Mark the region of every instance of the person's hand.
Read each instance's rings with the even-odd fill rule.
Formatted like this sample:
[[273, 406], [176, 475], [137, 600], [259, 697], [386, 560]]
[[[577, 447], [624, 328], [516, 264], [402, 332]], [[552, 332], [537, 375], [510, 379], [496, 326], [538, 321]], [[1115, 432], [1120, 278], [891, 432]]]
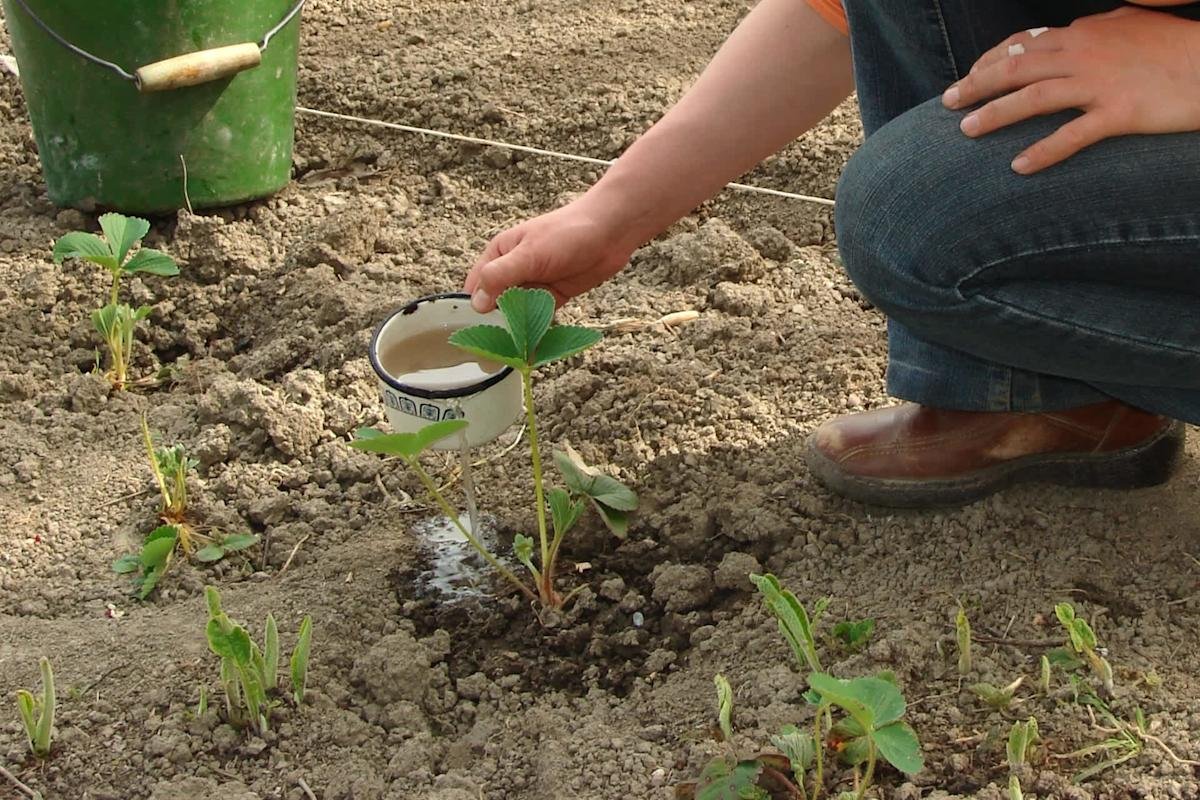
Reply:
[[1200, 23], [1154, 11], [1126, 7], [1107, 13], [1078, 19], [1067, 28], [1035, 29], [1018, 33], [983, 55], [966, 76], [945, 90], [942, 103], [955, 110], [990, 100], [964, 117], [960, 127], [969, 137], [977, 137], [1032, 117], [1075, 108], [1085, 112], [1017, 155], [1011, 167], [1020, 174], [1031, 174], [1062, 161], [1086, 147], [1105, 138], [1128, 134], [1150, 134], [1200, 131]]
[[636, 245], [621, 242], [619, 233], [589, 206], [586, 196], [568, 205], [522, 223], [499, 234], [491, 240], [465, 280], [465, 290], [472, 295], [472, 306], [481, 313], [495, 308], [495, 300], [505, 289], [515, 286], [539, 287], [551, 291], [559, 305], [597, 286], [618, 272], [628, 261]]

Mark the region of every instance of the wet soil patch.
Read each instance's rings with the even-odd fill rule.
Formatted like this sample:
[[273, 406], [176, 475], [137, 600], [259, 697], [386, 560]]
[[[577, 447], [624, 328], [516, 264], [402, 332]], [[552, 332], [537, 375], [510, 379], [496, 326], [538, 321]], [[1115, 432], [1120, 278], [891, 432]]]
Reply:
[[638, 678], [652, 678], [677, 666], [720, 616], [736, 604], [735, 592], [706, 593], [703, 604], [694, 608], [671, 593], [671, 578], [649, 570], [656, 564], [642, 555], [654, 542], [626, 542], [611, 552], [592, 556], [583, 575], [569, 575], [570, 564], [565, 564], [559, 578], [563, 593], [576, 592], [564, 610], [541, 609], [507, 585], [495, 585], [496, 596], [476, 596], [451, 599], [428, 589], [428, 553], [389, 575], [404, 618], [414, 621], [419, 637], [443, 630], [450, 634], [451, 650], [446, 660], [451, 678], [456, 680], [478, 672], [521, 691], [556, 690], [579, 696], [598, 687], [623, 698]]

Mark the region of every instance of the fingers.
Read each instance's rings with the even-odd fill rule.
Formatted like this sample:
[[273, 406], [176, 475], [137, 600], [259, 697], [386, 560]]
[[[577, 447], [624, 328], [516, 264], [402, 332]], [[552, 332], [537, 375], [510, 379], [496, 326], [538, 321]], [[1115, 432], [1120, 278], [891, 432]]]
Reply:
[[988, 67], [969, 74], [946, 90], [943, 96], [943, 104], [951, 109], [962, 108], [1028, 86], [1036, 82], [1065, 77], [1069, 74], [1067, 66], [1056, 51], [1036, 51], [1008, 57]]
[[477, 266], [468, 279], [471, 283], [467, 290], [471, 293], [472, 306], [478, 313], [486, 313], [495, 308], [495, 299], [507, 288], [536, 282], [527, 248], [522, 242], [510, 251]]
[[970, 72], [973, 73], [994, 65], [1013, 55], [1018, 55], [1031, 52], [1047, 52], [1061, 49], [1061, 30], [1039, 27], [1020, 32], [1009, 37], [982, 55], [971, 68]]
[[982, 136], [1004, 127], [1035, 116], [1086, 106], [1090, 98], [1077, 81], [1062, 78], [1041, 81], [995, 99], [964, 117], [960, 123], [961, 131], [971, 137]]
[[1065, 124], [1049, 136], [1029, 147], [1012, 162], [1012, 169], [1021, 174], [1028, 175], [1058, 163], [1112, 134], [1111, 127], [1103, 115], [1095, 111], [1083, 115]]

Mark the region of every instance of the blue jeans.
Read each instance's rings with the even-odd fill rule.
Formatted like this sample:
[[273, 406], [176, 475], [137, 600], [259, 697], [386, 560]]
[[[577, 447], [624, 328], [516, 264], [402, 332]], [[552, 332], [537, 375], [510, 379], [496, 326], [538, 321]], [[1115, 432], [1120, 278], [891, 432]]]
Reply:
[[[1066, 25], [1074, 18], [1113, 9], [1121, 3], [1082, 0], [846, 0], [859, 101], [868, 139], [850, 161], [837, 188], [836, 228], [843, 263], [862, 294], [889, 317], [888, 392], [900, 398], [946, 409], [1038, 412], [1064, 409], [1114, 398], [1153, 412], [1200, 424], [1200, 133], [1122, 137], [1106, 140], [1035, 176], [1018, 176], [1008, 165], [1019, 152], [1076, 115], [1074, 111], [1033, 119], [971, 141], [957, 128], [963, 112], [944, 110], [939, 95], [986, 51], [1008, 36], [1029, 27]], [[1199, 7], [1184, 7], [1179, 15], [1200, 18]]]

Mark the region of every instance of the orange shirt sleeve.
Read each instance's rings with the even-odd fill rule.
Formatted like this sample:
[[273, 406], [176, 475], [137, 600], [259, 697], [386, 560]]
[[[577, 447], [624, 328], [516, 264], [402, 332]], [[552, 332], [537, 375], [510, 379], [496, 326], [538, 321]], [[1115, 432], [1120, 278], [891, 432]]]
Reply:
[[840, 0], [807, 0], [808, 4], [826, 21], [844, 34], [848, 34], [848, 25], [844, 9]]

